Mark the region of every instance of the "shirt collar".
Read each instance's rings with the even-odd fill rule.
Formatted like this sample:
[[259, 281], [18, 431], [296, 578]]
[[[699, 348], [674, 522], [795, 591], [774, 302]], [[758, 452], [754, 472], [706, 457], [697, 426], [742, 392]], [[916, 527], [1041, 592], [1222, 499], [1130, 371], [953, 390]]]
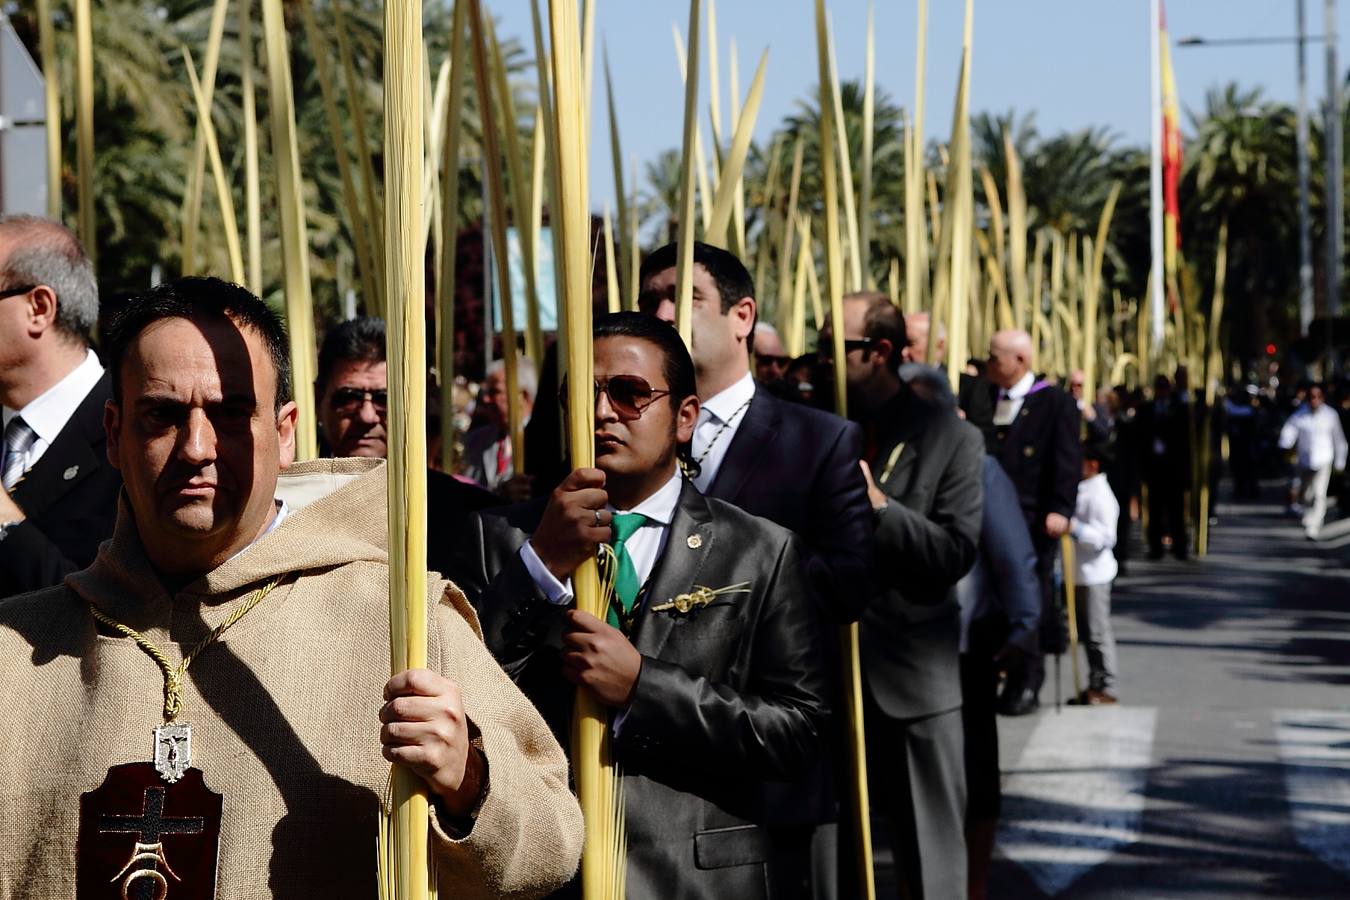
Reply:
[[728, 422], [745, 405], [753, 398], [756, 389], [754, 380], [748, 370], [739, 380], [715, 395], [702, 404], [702, 409], [705, 409], [720, 422]]
[[1006, 390], [1005, 395], [1011, 399], [1022, 399], [1028, 394], [1035, 383], [1035, 376], [1033, 372], [1028, 371], [1019, 381], [1010, 388]]
[[92, 349], [87, 349], [85, 359], [74, 369], [49, 389], [31, 401], [21, 410], [12, 410], [7, 407], [3, 409], [3, 424], [7, 425], [15, 415], [20, 415], [38, 438], [50, 445], [61, 431], [84, 399], [103, 375], [104, 369]]
[[657, 491], [631, 509], [617, 511], [643, 514], [649, 522], [667, 526], [672, 522], [683, 486], [683, 476], [678, 466], [671, 478]]

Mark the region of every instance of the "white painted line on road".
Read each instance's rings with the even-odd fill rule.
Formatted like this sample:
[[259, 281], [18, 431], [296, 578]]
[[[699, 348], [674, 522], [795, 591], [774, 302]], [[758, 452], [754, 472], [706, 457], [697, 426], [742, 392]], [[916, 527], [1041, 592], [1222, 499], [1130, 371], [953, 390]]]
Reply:
[[1282, 762], [1291, 818], [1298, 842], [1325, 863], [1343, 872], [1350, 873], [1350, 712], [1302, 710], [1277, 710], [1274, 714], [1280, 757]]
[[1005, 774], [1003, 815], [997, 842], [999, 851], [1026, 871], [1044, 894], [1054, 897], [1093, 868], [1107, 861], [1121, 848], [1140, 840], [1145, 791], [1157, 718], [1156, 708], [1118, 707], [1072, 708], [1042, 713], [1016, 767]]

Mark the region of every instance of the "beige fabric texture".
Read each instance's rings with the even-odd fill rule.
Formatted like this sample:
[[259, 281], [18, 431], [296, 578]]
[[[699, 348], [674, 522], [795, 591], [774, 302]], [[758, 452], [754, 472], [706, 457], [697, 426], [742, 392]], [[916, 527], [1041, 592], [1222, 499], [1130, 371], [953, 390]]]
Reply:
[[[203, 771], [207, 787], [225, 796], [216, 896], [230, 899], [375, 897], [377, 814], [391, 768], [381, 755], [377, 714], [389, 673], [385, 474], [382, 460], [320, 460], [295, 465], [282, 474], [277, 493], [303, 502], [270, 534], [172, 598], [165, 593], [144, 554], [124, 501], [115, 533], [90, 569], [71, 575], [63, 586], [0, 602], [0, 766], [0, 898], [73, 898], [79, 795], [101, 785], [110, 766], [150, 759], [153, 727], [161, 722], [164, 683], [158, 666], [130, 640], [98, 633], [88, 603], [145, 634], [175, 663], [232, 610], [233, 602], [281, 572], [292, 575], [194, 661], [185, 680], [182, 721], [193, 726], [193, 766]], [[458, 683], [488, 761], [490, 788], [471, 833], [456, 842], [432, 822], [442, 898], [535, 897], [567, 881], [577, 867], [583, 831], [579, 806], [569, 790], [565, 757], [541, 718], [483, 647], [474, 615], [458, 588], [434, 577], [429, 666]], [[315, 484], [332, 491], [316, 499]]]

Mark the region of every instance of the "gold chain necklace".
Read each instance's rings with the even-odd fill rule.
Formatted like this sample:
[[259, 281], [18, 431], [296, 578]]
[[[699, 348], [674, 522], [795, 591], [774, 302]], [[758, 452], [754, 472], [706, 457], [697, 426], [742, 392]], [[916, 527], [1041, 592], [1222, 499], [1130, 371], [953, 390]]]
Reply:
[[170, 783], [178, 781], [191, 764], [191, 725], [175, 722], [182, 709], [183, 679], [188, 668], [198, 655], [259, 604], [281, 581], [284, 576], [279, 576], [242, 599], [227, 618], [193, 646], [178, 665], [174, 666], [162, 650], [141, 633], [111, 618], [90, 603], [89, 609], [96, 620], [130, 638], [157, 663], [164, 676], [164, 723], [155, 728], [153, 764], [162, 777]]

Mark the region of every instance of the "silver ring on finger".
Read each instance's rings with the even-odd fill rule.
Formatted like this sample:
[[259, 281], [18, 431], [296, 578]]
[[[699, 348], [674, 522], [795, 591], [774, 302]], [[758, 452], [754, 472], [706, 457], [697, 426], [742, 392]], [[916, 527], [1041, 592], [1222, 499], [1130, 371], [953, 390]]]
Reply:
[[594, 510], [594, 526], [598, 528], [603, 527], [603, 524], [601, 516], [601, 511], [597, 509], [598, 510]]

